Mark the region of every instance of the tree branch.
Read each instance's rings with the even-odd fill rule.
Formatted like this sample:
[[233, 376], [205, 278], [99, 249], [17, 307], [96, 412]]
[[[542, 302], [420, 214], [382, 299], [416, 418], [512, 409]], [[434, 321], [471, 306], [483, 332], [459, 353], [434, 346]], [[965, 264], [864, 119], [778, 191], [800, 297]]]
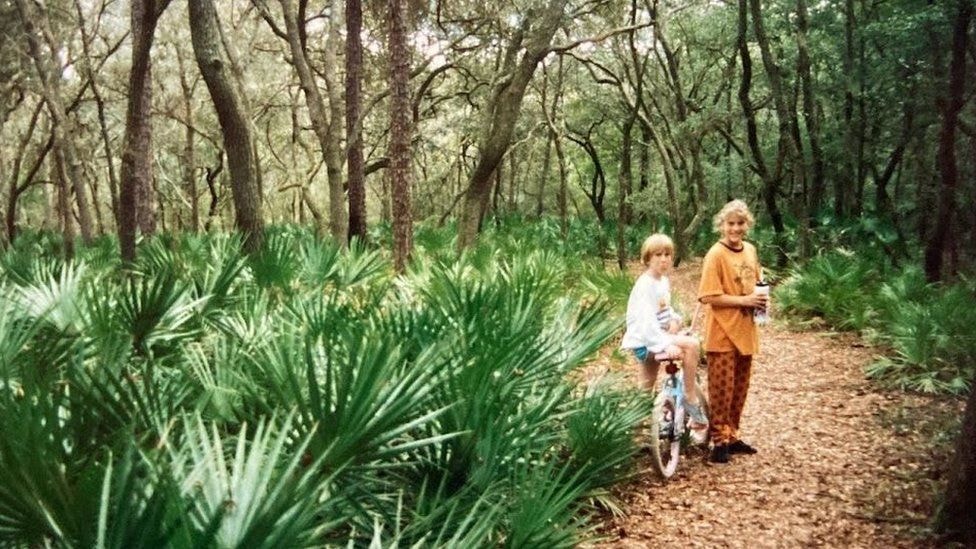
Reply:
[[619, 34], [625, 33], [652, 26], [653, 22], [648, 22], [612, 29], [604, 33], [595, 36], [584, 38], [568, 43], [560, 45], [550, 46], [549, 51], [556, 52], [565, 52], [575, 48], [585, 43], [597, 43]]

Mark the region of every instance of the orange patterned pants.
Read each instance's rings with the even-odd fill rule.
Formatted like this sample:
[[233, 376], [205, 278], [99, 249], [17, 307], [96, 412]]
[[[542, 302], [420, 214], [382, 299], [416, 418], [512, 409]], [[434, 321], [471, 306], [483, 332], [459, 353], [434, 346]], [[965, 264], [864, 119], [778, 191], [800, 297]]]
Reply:
[[752, 356], [740, 354], [737, 350], [728, 352], [707, 352], [710, 432], [710, 437], [713, 444], [728, 444], [739, 439], [739, 426], [751, 378]]

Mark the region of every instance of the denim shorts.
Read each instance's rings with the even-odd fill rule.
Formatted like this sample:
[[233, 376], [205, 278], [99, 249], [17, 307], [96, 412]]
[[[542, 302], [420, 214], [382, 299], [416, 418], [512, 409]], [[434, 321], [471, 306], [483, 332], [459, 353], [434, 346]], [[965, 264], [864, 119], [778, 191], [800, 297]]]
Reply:
[[632, 349], [632, 351], [637, 360], [643, 363], [646, 359], [648, 354], [647, 346]]

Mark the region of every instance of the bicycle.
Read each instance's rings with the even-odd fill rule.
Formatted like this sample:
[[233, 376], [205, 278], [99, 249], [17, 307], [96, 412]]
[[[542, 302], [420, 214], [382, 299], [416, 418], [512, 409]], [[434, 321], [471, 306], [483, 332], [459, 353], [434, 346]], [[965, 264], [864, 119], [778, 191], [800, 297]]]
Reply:
[[[691, 441], [689, 424], [691, 420], [685, 412], [684, 401], [684, 384], [681, 372], [680, 359], [668, 357], [667, 353], [660, 353], [653, 357], [664, 370], [665, 375], [654, 398], [649, 435], [653, 467], [663, 480], [669, 479], [676, 472], [683, 444], [688, 445]], [[697, 384], [698, 401], [707, 414], [707, 399], [700, 380]], [[699, 381], [702, 376], [699, 369]]]

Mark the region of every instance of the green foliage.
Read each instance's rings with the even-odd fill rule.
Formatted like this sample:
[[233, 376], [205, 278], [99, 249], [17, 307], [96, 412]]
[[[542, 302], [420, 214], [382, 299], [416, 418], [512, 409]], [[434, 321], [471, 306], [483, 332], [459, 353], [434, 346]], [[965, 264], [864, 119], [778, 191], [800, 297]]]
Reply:
[[965, 394], [976, 373], [976, 340], [972, 328], [976, 323], [976, 309], [973, 305], [976, 294], [976, 284], [968, 280], [949, 287], [942, 287], [926, 284], [920, 268], [907, 269], [892, 281], [881, 285], [878, 298], [881, 308], [879, 327], [875, 335], [878, 341], [892, 349], [894, 355], [882, 358], [868, 368], [868, 374], [900, 388], [928, 392], [945, 392]]
[[781, 308], [799, 316], [817, 318], [841, 329], [852, 330], [862, 330], [868, 326], [876, 312], [871, 306], [871, 294], [866, 290], [880, 284], [880, 274], [877, 270], [877, 266], [858, 259], [856, 253], [846, 250], [839, 250], [834, 252], [815, 257], [792, 273], [777, 290], [776, 299]]
[[0, 259], [0, 545], [171, 547], [388, 545], [393, 546], [570, 546], [587, 537], [586, 508], [631, 471], [634, 450], [631, 432], [643, 414], [633, 395], [616, 393], [607, 383], [579, 389], [572, 373], [619, 329], [606, 301], [630, 289], [622, 277], [598, 276], [600, 261], [584, 268], [580, 252], [562, 244], [539, 252], [527, 244], [546, 235], [558, 244], [558, 225], [493, 236], [485, 244], [454, 260], [453, 240], [432, 229], [427, 238], [432, 259], [416, 260], [406, 275], [395, 277], [387, 255], [357, 243], [345, 249], [293, 228], [275, 229], [259, 252], [245, 257], [239, 237], [163, 235], [141, 242], [138, 262], [123, 269], [111, 240], [78, 250], [75, 260], [65, 263], [41, 237], [26, 236]]
[[971, 332], [976, 319], [976, 310], [973, 306], [976, 284], [968, 279], [951, 286], [927, 284], [918, 266], [895, 271], [869, 251], [856, 253], [842, 249], [816, 257], [794, 271], [775, 293], [777, 305], [786, 314], [797, 318], [819, 320], [840, 329], [860, 331], [890, 352], [867, 368], [868, 375], [898, 388], [926, 392], [965, 393], [976, 373], [976, 341]]

